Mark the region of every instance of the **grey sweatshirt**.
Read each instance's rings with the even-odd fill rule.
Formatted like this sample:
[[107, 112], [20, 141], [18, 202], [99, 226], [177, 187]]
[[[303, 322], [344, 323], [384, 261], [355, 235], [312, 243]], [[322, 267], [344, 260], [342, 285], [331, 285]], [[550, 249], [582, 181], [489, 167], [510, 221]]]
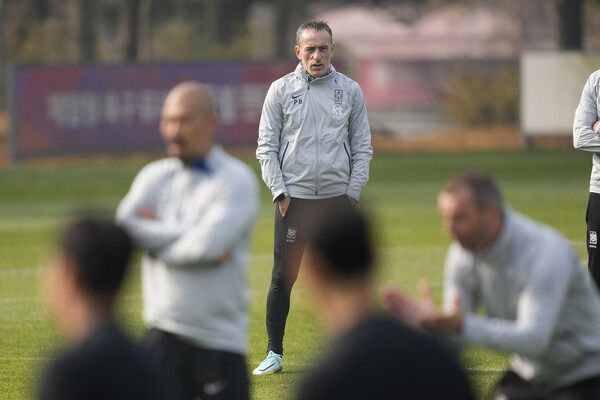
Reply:
[[[480, 252], [470, 252], [456, 243], [452, 244], [447, 255], [445, 270], [444, 307], [449, 308], [455, 295], [459, 294], [461, 309], [466, 313], [462, 331], [458, 339], [464, 342], [493, 348], [513, 354], [511, 366], [522, 378], [543, 389], [554, 389], [600, 374], [600, 301], [597, 293], [587, 278], [577, 257], [563, 237], [557, 231], [510, 211], [506, 211], [501, 235], [490, 247]], [[476, 311], [479, 305], [484, 305], [485, 315], [479, 315]]]
[[[178, 158], [163, 159], [149, 164], [136, 176], [129, 192], [117, 208], [117, 219], [132, 235], [136, 242], [145, 252], [142, 262], [142, 286], [144, 305], [143, 315], [146, 325], [170, 332], [201, 348], [247, 354], [247, 313], [248, 291], [246, 279], [246, 270], [249, 259], [249, 245], [258, 208], [258, 184], [254, 173], [244, 164], [216, 147], [204, 160], [208, 170], [194, 169], [184, 166]], [[152, 220], [140, 218], [137, 214], [141, 206], [150, 207], [156, 219]]]
[[600, 91], [600, 69], [590, 75], [583, 89], [580, 101], [575, 113], [573, 128], [573, 140], [575, 148], [593, 153], [593, 160], [589, 192], [600, 194], [600, 135], [592, 130], [594, 123], [600, 119], [599, 107], [600, 99], [599, 95]]
[[259, 128], [258, 144], [256, 154], [261, 166], [263, 179], [271, 191], [274, 199], [280, 194], [286, 192], [293, 197], [309, 199], [327, 198], [346, 194], [358, 201], [362, 190], [369, 177], [369, 163], [372, 157], [371, 136], [364, 96], [358, 84], [330, 66], [329, 74], [312, 80], [300, 62], [294, 71], [273, 82], [265, 98]]

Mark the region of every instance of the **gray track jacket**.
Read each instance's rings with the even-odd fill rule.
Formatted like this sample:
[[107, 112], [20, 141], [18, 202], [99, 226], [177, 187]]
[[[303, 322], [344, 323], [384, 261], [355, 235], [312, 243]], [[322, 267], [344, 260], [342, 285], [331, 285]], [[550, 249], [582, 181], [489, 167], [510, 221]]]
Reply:
[[[249, 247], [258, 210], [258, 185], [253, 170], [216, 146], [204, 159], [209, 172], [185, 166], [179, 159], [172, 157], [152, 162], [143, 168], [136, 177], [127, 195], [121, 202], [117, 211], [117, 219], [130, 233], [139, 247], [145, 252], [142, 262], [142, 289], [144, 304], [143, 317], [147, 326], [170, 332], [200, 348], [230, 352], [245, 355], [247, 351], [247, 308], [249, 297], [246, 274], [249, 257]], [[149, 207], [157, 219], [144, 219], [137, 214], [140, 207]], [[224, 254], [229, 254], [225, 261], [221, 260]]]
[[261, 165], [263, 179], [271, 191], [274, 199], [282, 193], [287, 192], [293, 197], [309, 199], [327, 198], [347, 194], [358, 201], [362, 189], [368, 180], [370, 160], [372, 156], [371, 137], [364, 96], [358, 84], [330, 66], [328, 75], [309, 81], [309, 76], [300, 62], [295, 71], [273, 82], [264, 102], [259, 128], [258, 145], [256, 155]]
[[587, 82], [584, 86], [580, 102], [575, 112], [574, 125], [573, 123], [574, 148], [594, 153], [593, 158], [593, 163], [590, 182], [590, 192], [600, 194], [600, 135], [592, 130], [593, 124], [600, 119], [600, 99], [599, 95], [600, 91], [600, 69], [589, 75]]
[[[451, 245], [446, 260], [444, 290], [444, 307], [449, 310], [455, 295], [459, 294], [461, 310], [466, 314], [462, 331], [457, 340], [513, 353], [511, 368], [523, 378], [539, 388], [553, 390], [600, 374], [600, 301], [597, 293], [587, 277], [577, 256], [563, 237], [554, 230], [513, 212], [505, 211], [505, 221], [499, 238], [487, 249], [477, 252], [466, 250], [457, 243]], [[485, 306], [485, 316], [476, 313], [480, 305]]]

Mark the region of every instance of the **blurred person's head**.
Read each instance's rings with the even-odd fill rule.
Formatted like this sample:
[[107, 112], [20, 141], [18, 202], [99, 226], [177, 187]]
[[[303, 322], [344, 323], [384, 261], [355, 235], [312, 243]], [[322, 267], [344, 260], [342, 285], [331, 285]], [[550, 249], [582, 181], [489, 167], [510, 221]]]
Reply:
[[133, 249], [132, 239], [123, 229], [112, 222], [88, 218], [80, 218], [69, 223], [63, 230], [58, 239], [55, 253], [48, 268], [45, 287], [51, 309], [59, 326], [70, 339], [79, 340], [83, 338], [101, 321], [112, 318], [116, 296], [122, 284]]
[[501, 231], [503, 220], [503, 201], [501, 193], [493, 178], [483, 172], [467, 172], [459, 175], [446, 184], [438, 196], [438, 208], [443, 220], [444, 229], [464, 248], [473, 251], [478, 251], [484, 249], [493, 243]]
[[325, 321], [338, 331], [342, 331], [348, 328], [359, 318], [372, 309], [371, 294], [371, 280], [374, 268], [374, 256], [370, 232], [366, 219], [349, 205], [346, 207], [329, 207], [311, 215], [307, 235], [306, 267], [309, 278], [319, 304], [319, 310]]
[[326, 75], [329, 71], [330, 62], [334, 52], [335, 45], [332, 38], [332, 31], [326, 22], [313, 20], [304, 23], [297, 29], [295, 51], [298, 58], [302, 63], [303, 68], [314, 78], [317, 78]]
[[206, 156], [212, 148], [214, 131], [217, 123], [217, 115], [213, 93], [209, 87], [198, 82], [188, 81], [176, 85], [168, 94], [164, 102], [161, 114], [160, 127], [161, 134], [166, 145], [168, 155], [180, 158], [185, 164], [190, 164]]

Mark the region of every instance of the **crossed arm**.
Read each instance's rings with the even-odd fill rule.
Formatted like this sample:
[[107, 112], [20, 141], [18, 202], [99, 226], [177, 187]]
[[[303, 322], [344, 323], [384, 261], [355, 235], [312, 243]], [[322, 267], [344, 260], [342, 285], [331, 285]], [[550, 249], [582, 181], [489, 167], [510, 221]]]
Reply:
[[231, 251], [241, 236], [250, 231], [258, 211], [258, 191], [254, 176], [245, 176], [223, 182], [208, 208], [195, 221], [173, 221], [156, 218], [152, 202], [151, 189], [145, 184], [134, 182], [131, 190], [119, 206], [117, 213], [117, 220], [127, 228], [138, 245], [154, 257], [163, 261], [169, 265], [181, 267], [201, 265], [215, 265], [226, 261]]

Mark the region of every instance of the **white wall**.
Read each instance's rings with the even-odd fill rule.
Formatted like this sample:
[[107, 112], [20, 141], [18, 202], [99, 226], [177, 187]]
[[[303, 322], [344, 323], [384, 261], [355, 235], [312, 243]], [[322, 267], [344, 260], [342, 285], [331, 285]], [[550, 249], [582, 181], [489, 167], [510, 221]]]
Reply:
[[522, 133], [526, 136], [549, 136], [572, 135], [572, 128], [574, 112], [579, 102], [583, 87], [590, 73], [600, 68], [600, 54], [577, 52], [525, 52], [521, 54], [520, 65], [520, 92], [521, 100], [520, 113]]

